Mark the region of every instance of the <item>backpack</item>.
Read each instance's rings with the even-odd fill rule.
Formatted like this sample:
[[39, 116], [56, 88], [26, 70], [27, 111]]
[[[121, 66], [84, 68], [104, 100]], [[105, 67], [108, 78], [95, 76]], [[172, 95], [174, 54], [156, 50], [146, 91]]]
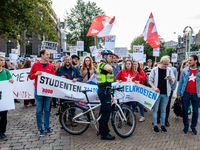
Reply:
[[174, 102], [174, 103], [172, 107], [172, 108], [174, 112], [177, 117], [183, 117], [183, 107], [182, 100], [179, 100], [177, 98]]

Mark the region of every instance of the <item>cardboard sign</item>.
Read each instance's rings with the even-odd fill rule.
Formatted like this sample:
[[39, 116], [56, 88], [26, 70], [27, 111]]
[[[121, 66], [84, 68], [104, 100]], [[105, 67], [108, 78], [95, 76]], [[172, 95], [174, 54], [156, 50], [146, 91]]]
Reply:
[[115, 47], [114, 49], [114, 53], [118, 55], [120, 57], [128, 57], [128, 51], [127, 47]]
[[153, 56], [159, 56], [159, 54], [160, 48], [155, 48], [157, 49], [153, 49]]
[[110, 36], [105, 36], [105, 50], [109, 50], [114, 51], [115, 45], [115, 40], [116, 36], [114, 35], [108, 35]]
[[84, 51], [84, 41], [77, 41], [77, 51]]
[[58, 43], [54, 42], [46, 41], [42, 41], [42, 44], [41, 49], [45, 49], [49, 50], [50, 53], [55, 53], [58, 47]]
[[133, 61], [143, 61], [143, 58], [144, 46], [138, 46], [134, 45], [133, 48]]

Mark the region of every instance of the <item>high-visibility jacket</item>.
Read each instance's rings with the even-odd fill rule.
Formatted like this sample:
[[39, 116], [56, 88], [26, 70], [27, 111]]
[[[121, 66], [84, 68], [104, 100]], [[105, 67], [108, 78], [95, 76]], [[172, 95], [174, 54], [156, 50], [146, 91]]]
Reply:
[[114, 80], [114, 76], [115, 75], [111, 74], [103, 69], [106, 64], [104, 61], [102, 61], [98, 64], [97, 71], [97, 82], [98, 84], [107, 83], [112, 83]]

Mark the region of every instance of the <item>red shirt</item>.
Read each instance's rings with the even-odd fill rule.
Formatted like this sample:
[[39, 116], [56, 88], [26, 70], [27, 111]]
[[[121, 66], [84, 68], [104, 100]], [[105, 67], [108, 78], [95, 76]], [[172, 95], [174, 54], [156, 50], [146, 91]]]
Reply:
[[144, 83], [146, 80], [146, 75], [144, 71], [142, 70], [140, 70], [139, 79], [140, 77], [140, 84], [144, 85]]
[[192, 93], [197, 93], [196, 88], [196, 73], [198, 69], [199, 68], [194, 69], [190, 68], [189, 70], [190, 72], [188, 80], [186, 87], [185, 92]]
[[55, 75], [55, 73], [53, 65], [48, 62], [47, 63], [46, 67], [44, 68], [42, 64], [41, 64], [39, 60], [38, 62], [34, 63], [31, 69], [29, 76], [30, 79], [33, 80], [35, 79], [35, 81], [34, 85], [36, 90], [37, 90], [37, 82], [38, 76], [35, 76], [35, 73], [38, 71], [40, 71], [48, 73]]
[[126, 70], [126, 74], [124, 70], [120, 70], [122, 71], [119, 71], [115, 79], [115, 81], [120, 80], [123, 82], [129, 82], [140, 81], [139, 76], [139, 74], [135, 72], [133, 74], [132, 70]]

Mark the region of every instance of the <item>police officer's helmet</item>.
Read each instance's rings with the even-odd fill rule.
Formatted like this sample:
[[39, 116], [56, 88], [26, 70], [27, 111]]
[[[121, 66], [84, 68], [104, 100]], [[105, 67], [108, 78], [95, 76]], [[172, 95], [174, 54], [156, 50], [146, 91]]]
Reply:
[[115, 54], [111, 51], [109, 50], [103, 50], [101, 53], [102, 56], [111, 54], [111, 55]]

